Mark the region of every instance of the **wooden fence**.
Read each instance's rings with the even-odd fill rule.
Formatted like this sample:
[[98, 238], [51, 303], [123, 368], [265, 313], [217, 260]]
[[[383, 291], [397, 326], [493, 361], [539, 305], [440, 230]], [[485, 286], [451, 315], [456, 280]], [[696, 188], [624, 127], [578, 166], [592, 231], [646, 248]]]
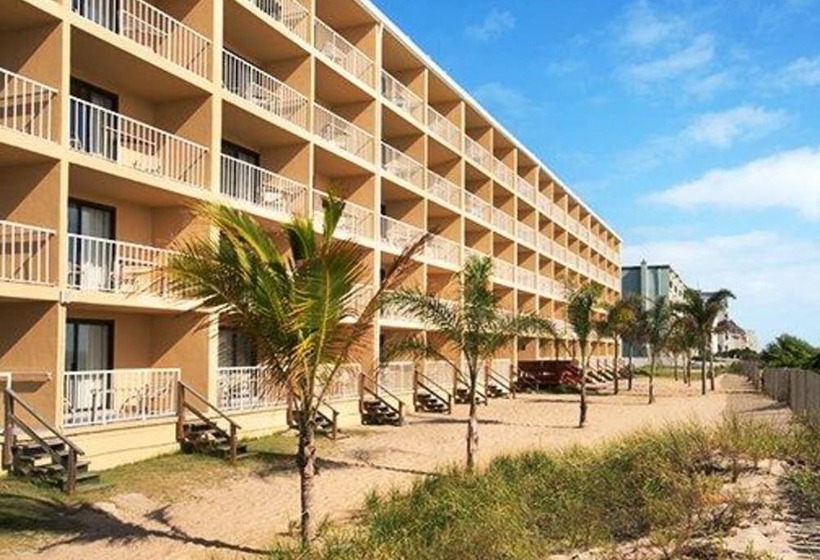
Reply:
[[820, 429], [820, 372], [816, 372], [793, 369], [765, 369], [762, 373], [762, 390], [771, 397], [780, 402], [787, 403], [796, 415], [804, 419]]

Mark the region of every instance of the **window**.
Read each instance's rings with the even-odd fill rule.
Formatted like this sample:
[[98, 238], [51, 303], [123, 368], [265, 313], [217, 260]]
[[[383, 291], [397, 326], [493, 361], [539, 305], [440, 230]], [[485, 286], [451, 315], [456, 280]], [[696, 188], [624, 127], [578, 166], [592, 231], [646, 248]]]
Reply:
[[255, 345], [252, 339], [243, 332], [233, 328], [219, 328], [219, 346], [218, 367], [251, 367], [257, 365], [257, 358]]
[[72, 104], [70, 130], [70, 140], [72, 148], [88, 153], [101, 156], [113, 161], [117, 160], [118, 154], [117, 144], [119, 126], [118, 105], [118, 97], [112, 93], [82, 81], [72, 78], [71, 83], [71, 96], [81, 101]]
[[103, 240], [114, 239], [115, 223], [115, 209], [77, 200], [69, 200], [68, 218], [69, 247], [69, 286], [76, 288], [103, 291], [113, 290], [114, 275], [116, 270], [114, 245]]

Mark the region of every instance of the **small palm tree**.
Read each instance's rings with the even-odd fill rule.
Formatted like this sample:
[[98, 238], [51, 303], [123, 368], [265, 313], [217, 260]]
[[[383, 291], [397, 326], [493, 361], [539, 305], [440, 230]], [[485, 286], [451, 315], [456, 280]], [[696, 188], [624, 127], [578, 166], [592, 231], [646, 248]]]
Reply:
[[627, 296], [618, 300], [608, 307], [605, 318], [597, 322], [596, 329], [600, 336], [605, 337], [612, 338], [615, 345], [614, 352], [615, 356], [614, 381], [614, 394], [619, 394], [619, 380], [620, 376], [619, 365], [619, 361], [621, 342], [624, 336], [629, 332], [637, 318], [635, 314], [635, 307], [630, 299], [634, 296]]
[[[677, 311], [683, 316], [688, 318], [696, 336], [700, 354], [701, 364], [701, 382], [702, 394], [706, 395], [706, 363], [711, 338], [717, 317], [726, 309], [729, 300], [735, 297], [731, 291], [724, 289], [719, 290], [710, 294], [705, 298], [698, 292], [688, 288], [684, 294], [684, 300], [675, 306]], [[714, 374], [712, 371], [711, 380], [711, 389], [714, 390]]]
[[645, 315], [646, 311], [643, 298], [637, 295], [630, 295], [623, 299], [625, 305], [629, 310], [629, 320], [626, 324], [622, 336], [623, 344], [629, 347], [628, 366], [628, 381], [627, 390], [631, 391], [633, 387], [634, 375], [633, 357], [636, 348], [640, 347], [645, 344], [646, 338], [645, 328], [646, 324]]
[[664, 295], [655, 300], [645, 315], [645, 325], [646, 339], [650, 354], [649, 399], [649, 404], [654, 403], [654, 381], [657, 361], [667, 345], [673, 324], [673, 309], [668, 300]]
[[[427, 329], [436, 331], [444, 342], [439, 346], [432, 345], [425, 337], [415, 337], [403, 340], [389, 350], [388, 355], [411, 354], [421, 358], [431, 357], [447, 362], [453, 369], [458, 379], [469, 386], [469, 411], [466, 464], [469, 471], [475, 468], [478, 449], [478, 424], [476, 400], [476, 387], [482, 365], [517, 337], [524, 336], [558, 335], [551, 322], [532, 314], [507, 315], [501, 311], [499, 297], [491, 288], [492, 262], [489, 257], [471, 257], [466, 262], [459, 278], [459, 298], [455, 306], [417, 289], [401, 289], [386, 295], [385, 303], [418, 319]], [[459, 360], [454, 361], [448, 357], [454, 354], [465, 357], [466, 372]]]
[[580, 404], [579, 427], [584, 427], [587, 418], [586, 377], [587, 367], [586, 358], [589, 340], [596, 328], [596, 323], [594, 319], [594, 313], [599, 304], [602, 289], [600, 285], [591, 282], [582, 284], [571, 292], [568, 298], [567, 309], [568, 321], [572, 328], [578, 341], [581, 361], [580, 366]]
[[407, 268], [409, 257], [419, 249], [423, 239], [406, 250], [385, 273], [378, 289], [362, 307], [361, 300], [369, 294], [370, 273], [366, 265], [367, 249], [351, 241], [333, 238], [344, 208], [344, 202], [331, 195], [325, 202], [321, 235], [308, 217], [298, 217], [282, 227], [288, 241], [282, 249], [271, 233], [250, 216], [223, 205], [204, 205], [200, 211], [219, 232], [218, 237], [209, 236], [187, 242], [169, 263], [167, 272], [173, 283], [200, 301], [198, 308], [216, 313], [255, 340], [260, 361], [269, 378], [264, 381], [288, 391], [298, 407], [298, 450], [296, 460], [300, 478], [301, 514], [301, 541], [306, 548], [317, 537], [313, 508], [314, 478], [316, 470], [315, 415], [341, 366], [355, 357], [370, 329], [383, 291], [396, 285]]

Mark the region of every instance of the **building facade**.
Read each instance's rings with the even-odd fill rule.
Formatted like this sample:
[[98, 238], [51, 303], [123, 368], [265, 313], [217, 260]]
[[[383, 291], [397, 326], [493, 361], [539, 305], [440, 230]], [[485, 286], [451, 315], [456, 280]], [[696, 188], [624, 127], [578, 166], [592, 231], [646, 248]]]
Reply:
[[[192, 303], [163, 284], [154, 271], [182, 241], [214, 232], [189, 208], [200, 201], [226, 201], [250, 213], [273, 231], [295, 214], [314, 215], [331, 185], [349, 201], [338, 233], [366, 246], [372, 283], [407, 242], [427, 230], [436, 231], [408, 281], [443, 299], [455, 298], [456, 273], [469, 255], [491, 255], [494, 263], [494, 287], [507, 311], [533, 311], [566, 326], [565, 282], [591, 280], [604, 285], [607, 302], [620, 293], [620, 239], [613, 230], [367, 0], [4, 0], [0, 16], [0, 339], [0, 372], [10, 373], [11, 387], [48, 421], [77, 440], [99, 469], [173, 449], [177, 382], [181, 380], [240, 419], [246, 435], [284, 426], [283, 399], [256, 386], [254, 352], [239, 333], [220, 327], [219, 318], [191, 311]], [[374, 377], [400, 396], [412, 391], [413, 363], [378, 364], [379, 346], [420, 329], [410, 318], [385, 310], [379, 318], [365, 358], [346, 369], [331, 394], [342, 411], [354, 411], [363, 377]], [[555, 345], [550, 340], [522, 339], [498, 356], [495, 366], [502, 372], [517, 360], [554, 357]], [[429, 375], [448, 375], [437, 362], [421, 364]], [[597, 341], [593, 352], [602, 358], [612, 352], [610, 343]]]
[[672, 302], [678, 302], [682, 301], [687, 287], [677, 272], [669, 265], [649, 265], [643, 260], [639, 266], [623, 266], [621, 272], [621, 291], [624, 296], [633, 295], [641, 296], [647, 306], [651, 306], [652, 302], [659, 297], [666, 297]]

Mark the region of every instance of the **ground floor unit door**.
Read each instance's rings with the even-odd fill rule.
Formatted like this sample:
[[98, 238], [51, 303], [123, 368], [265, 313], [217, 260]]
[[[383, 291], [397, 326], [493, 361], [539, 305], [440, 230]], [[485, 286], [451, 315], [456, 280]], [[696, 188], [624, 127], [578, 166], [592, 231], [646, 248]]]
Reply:
[[67, 424], [81, 424], [93, 420], [99, 420], [111, 407], [111, 371], [113, 367], [113, 323], [107, 322], [69, 320], [66, 326], [65, 398], [65, 420]]

